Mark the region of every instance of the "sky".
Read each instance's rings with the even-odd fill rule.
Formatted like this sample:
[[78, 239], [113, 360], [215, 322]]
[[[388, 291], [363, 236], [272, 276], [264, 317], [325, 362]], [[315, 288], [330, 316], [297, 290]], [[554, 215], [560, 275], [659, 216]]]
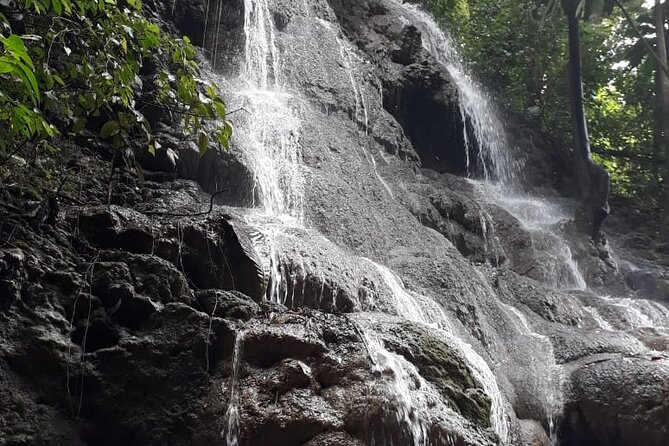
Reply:
[[[649, 8], [653, 6], [655, 2], [655, 0], [645, 0], [644, 5], [645, 7]], [[667, 0], [665, 0], [660, 3], [663, 3]]]

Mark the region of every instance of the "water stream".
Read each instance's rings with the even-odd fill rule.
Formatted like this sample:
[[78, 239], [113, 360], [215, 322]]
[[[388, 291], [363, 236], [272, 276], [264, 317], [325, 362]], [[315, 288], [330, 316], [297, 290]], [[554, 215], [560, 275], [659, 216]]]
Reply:
[[227, 446], [237, 446], [239, 443], [239, 392], [237, 388], [240, 368], [243, 350], [244, 332], [241, 330], [237, 332], [234, 346], [232, 362], [232, 372], [229, 380], [228, 401], [227, 409], [225, 416], [224, 430], [220, 433], [225, 438]]
[[[268, 286], [267, 298], [274, 303], [292, 306], [296, 300], [296, 290], [301, 283], [304, 299], [307, 267], [303, 258], [287, 269], [287, 256], [276, 239], [285, 236], [286, 228], [309, 229], [309, 210], [306, 203], [307, 187], [303, 162], [303, 128], [308, 115], [299, 85], [291, 85], [283, 71], [291, 56], [281, 52], [270, 0], [244, 0], [244, 59], [239, 77], [221, 80], [232, 107], [246, 110], [237, 123], [234, 144], [243, 154], [254, 175], [254, 209], [245, 215], [247, 221], [258, 233], [253, 242], [263, 262]], [[415, 25], [422, 33], [423, 45], [449, 72], [458, 90], [467, 155], [467, 166], [471, 181], [478, 190], [482, 203], [492, 203], [514, 216], [530, 236], [540, 264], [542, 281], [550, 287], [562, 290], [587, 290], [587, 284], [567, 241], [561, 233], [561, 225], [569, 219], [570, 209], [551, 200], [517, 192], [523, 163], [510, 143], [494, 104], [465, 68], [451, 38], [440, 29], [429, 15], [414, 5], [388, 0], [396, 4], [404, 22]], [[459, 353], [491, 401], [491, 424], [503, 445], [512, 442], [511, 406], [498, 381], [499, 365], [485, 361], [496, 352], [484, 350], [490, 346], [472, 346], [466, 324], [444, 309], [435, 295], [407, 290], [399, 275], [379, 261], [349, 254], [348, 262], [366, 262], [382, 286], [390, 290], [392, 309], [397, 316], [425, 327]], [[500, 308], [518, 338], [531, 339], [533, 368], [527, 375], [545, 413], [536, 416], [548, 427], [552, 442], [556, 444], [556, 426], [563, 404], [563, 379], [561, 367], [557, 364], [551, 340], [529, 321], [524, 309], [500, 302]], [[365, 332], [376, 372], [392, 375], [389, 393], [395, 401], [397, 422], [406, 428], [414, 446], [427, 446], [429, 434], [420, 412], [428, 407], [417, 388], [429, 389], [414, 366], [402, 356], [388, 351], [373, 332]], [[369, 143], [371, 117], [364, 78], [357, 67], [363, 62], [357, 51], [335, 26], [321, 19], [315, 19], [335, 43], [341, 78], [348, 80], [353, 99], [351, 114], [359, 137], [358, 158], [388, 194], [384, 199], [394, 201], [399, 190], [391, 177], [380, 175], [372, 147]], [[660, 328], [669, 322], [669, 310], [653, 303], [598, 296], [582, 306], [601, 330], [612, 331], [620, 328], [606, 310], [613, 308], [623, 312], [630, 329], [646, 327]], [[244, 334], [238, 334], [235, 346], [224, 437], [228, 446], [238, 445], [239, 434], [237, 378]], [[472, 266], [473, 272], [459, 272], [463, 282], [482, 283], [487, 286], [471, 286], [466, 296], [474, 307], [489, 305], [495, 294], [478, 270]], [[501, 250], [493, 218], [481, 204], [478, 210], [486, 257], [498, 257]], [[328, 271], [319, 271], [321, 288], [321, 301]], [[301, 9], [308, 9], [307, 2], [301, 2]], [[312, 259], [310, 269], [317, 264]]]

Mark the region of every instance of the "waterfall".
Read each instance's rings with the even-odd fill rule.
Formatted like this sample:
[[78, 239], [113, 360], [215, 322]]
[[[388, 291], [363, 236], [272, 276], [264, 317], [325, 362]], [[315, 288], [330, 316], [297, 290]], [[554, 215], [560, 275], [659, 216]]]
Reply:
[[[303, 66], [293, 62], [295, 39], [288, 31], [277, 31], [272, 0], [244, 0], [244, 58], [238, 78], [221, 80], [232, 108], [241, 108], [233, 143], [254, 175], [254, 209], [243, 216], [258, 234], [252, 241], [263, 263], [267, 284], [267, 299], [275, 304], [292, 306], [305, 301], [305, 292], [313, 293], [314, 307], [322, 304], [326, 295], [336, 301], [332, 277], [359, 278], [347, 263], [367, 265], [364, 279], [374, 283], [368, 299], [376, 298], [376, 288], [387, 288], [389, 302], [362, 308], [383, 308], [400, 319], [421, 326], [460, 355], [491, 402], [490, 424], [503, 445], [516, 440], [510, 397], [515, 390], [505, 373], [514, 366], [508, 362], [524, 363], [516, 357], [499, 359], [493, 356], [505, 348], [473, 332], [479, 330], [512, 332], [504, 341], [525, 340], [532, 369], [524, 376], [543, 412], [535, 416], [548, 427], [552, 442], [556, 442], [556, 423], [563, 406], [563, 369], [557, 362], [551, 340], [524, 307], [498, 302], [484, 270], [498, 265], [503, 249], [489, 204], [499, 207], [515, 217], [532, 241], [540, 281], [555, 289], [587, 292], [587, 282], [561, 228], [573, 209], [563, 203], [518, 192], [523, 161], [508, 139], [500, 114], [489, 97], [466, 69], [451, 38], [440, 30], [432, 18], [414, 5], [391, 0], [405, 24], [415, 25], [421, 32], [424, 47], [448, 70], [458, 93], [469, 180], [478, 194], [477, 218], [481, 231], [487, 266], [478, 267], [462, 261], [449, 279], [460, 283], [445, 291], [426, 287], [420, 292], [408, 291], [397, 272], [383, 265], [394, 265], [373, 247], [366, 251], [363, 237], [350, 227], [351, 236], [335, 231], [331, 240], [314, 228], [317, 219], [331, 219], [348, 229], [347, 212], [365, 213], [347, 203], [349, 196], [340, 197], [333, 207], [307, 208], [330, 183], [318, 184], [320, 171], [329, 165], [322, 159], [338, 157], [341, 147], [325, 145], [320, 154], [308, 146], [313, 128], [309, 120], [319, 113], [334, 119], [348, 119], [345, 131], [351, 138], [349, 164], [335, 165], [337, 175], [355, 182], [363, 196], [371, 189], [384, 212], [398, 210], [409, 193], [400, 174], [393, 178], [391, 167], [380, 172], [376, 160], [386, 161], [374, 140], [377, 115], [384, 111], [379, 86], [368, 80], [365, 57], [323, 11], [309, 11], [310, 5], [303, 1], [289, 12], [300, 18], [290, 25], [298, 38], [305, 27], [324, 30], [320, 44], [331, 59], [323, 61], [314, 53], [311, 68], [330, 72], [295, 75]], [[376, 376], [390, 377], [384, 381], [395, 421], [415, 446], [435, 444], [424, 418], [434, 401], [424, 395], [433, 389], [408, 359], [385, 348], [380, 334], [369, 328], [363, 331]], [[592, 319], [600, 331], [633, 330], [650, 327], [658, 330], [669, 321], [669, 310], [630, 299], [589, 295], [578, 316]], [[239, 393], [236, 389], [244, 334], [237, 334], [223, 435], [229, 446], [239, 443]], [[322, 262], [286, 245], [293, 245], [333, 256], [332, 262]], [[382, 221], [371, 209], [369, 219], [381, 227], [395, 224], [393, 217]], [[447, 263], [452, 251], [442, 251], [430, 261]], [[400, 257], [410, 249], [393, 232]], [[339, 85], [329, 88], [321, 84], [331, 76]], [[325, 249], [310, 243], [317, 238], [329, 242]], [[371, 320], [384, 322], [381, 314], [365, 313]], [[347, 177], [347, 168], [369, 178]], [[460, 314], [469, 311], [477, 316], [472, 323]], [[312, 107], [322, 94], [326, 98], [320, 107]], [[336, 268], [346, 271], [340, 277], [332, 273]], [[340, 135], [326, 132], [325, 138], [335, 139]], [[423, 279], [433, 271], [428, 266]]]
[[254, 203], [266, 215], [292, 219], [300, 225], [304, 217], [303, 200], [304, 179], [300, 171], [302, 153], [300, 143], [301, 124], [299, 95], [287, 87], [282, 80], [280, 54], [275, 41], [274, 23], [270, 12], [268, 0], [244, 0], [244, 24], [245, 46], [244, 59], [239, 77], [231, 80], [221, 79], [233, 107], [241, 110], [235, 122], [237, 128], [233, 137], [233, 145], [241, 149], [254, 174], [254, 198], [259, 197], [259, 203]]
[[402, 9], [406, 23], [416, 26], [421, 31], [423, 45], [448, 71], [451, 76], [459, 94], [459, 102], [463, 128], [463, 135], [466, 147], [467, 169], [470, 174], [475, 174], [470, 158], [470, 153], [476, 153], [483, 176], [486, 180], [498, 181], [507, 184], [513, 184], [519, 175], [522, 165], [509, 142], [498, 112], [486, 92], [466, 69], [451, 37], [440, 29], [432, 17], [415, 4], [403, 2]]

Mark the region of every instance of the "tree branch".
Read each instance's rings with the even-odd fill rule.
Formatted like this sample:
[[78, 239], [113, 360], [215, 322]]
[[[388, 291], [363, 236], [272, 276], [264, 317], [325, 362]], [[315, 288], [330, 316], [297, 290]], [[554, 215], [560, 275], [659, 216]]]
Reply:
[[658, 55], [652, 47], [645, 38], [644, 34], [641, 31], [629, 13], [620, 0], [614, 0], [617, 5], [621, 10], [626, 19], [635, 32], [637, 33], [649, 52], [655, 60], [657, 64], [659, 69], [663, 72], [666, 77], [669, 78], [669, 70], [665, 64], [661, 60]]
[[229, 191], [229, 189], [225, 189], [217, 191], [211, 195], [209, 208], [207, 211], [195, 213], [180, 213], [158, 212], [141, 212], [145, 215], [153, 215], [175, 217], [193, 217], [206, 215], [210, 214], [213, 210], [214, 202], [215, 197], [225, 192]]
[[666, 158], [652, 154], [648, 154], [636, 153], [632, 151], [628, 150], [608, 149], [600, 147], [591, 147], [592, 152], [600, 155], [607, 156], [615, 158], [623, 158], [627, 159], [647, 162], [653, 164], [663, 164]]

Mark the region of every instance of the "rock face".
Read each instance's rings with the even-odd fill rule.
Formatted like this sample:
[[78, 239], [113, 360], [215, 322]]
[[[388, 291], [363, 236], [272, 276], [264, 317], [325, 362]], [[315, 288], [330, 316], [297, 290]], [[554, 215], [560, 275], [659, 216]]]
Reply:
[[[71, 146], [63, 142], [64, 157], [74, 158], [78, 174], [68, 182], [53, 221], [41, 222], [31, 216], [41, 197], [21, 182], [24, 171], [8, 172], [0, 191], [0, 444], [265, 445], [297, 446], [550, 444], [549, 434], [566, 445], [668, 445], [666, 395], [669, 310], [661, 303], [664, 276], [650, 263], [638, 269], [617, 260], [606, 246], [595, 246], [568, 223], [570, 200], [559, 197], [543, 179], [537, 196], [507, 193], [494, 184], [462, 178], [480, 168], [476, 144], [467, 148], [464, 135], [474, 136], [459, 108], [463, 97], [447, 67], [425, 48], [426, 36], [400, 2], [389, 0], [196, 1], [146, 3], [165, 24], [203, 43], [213, 72], [225, 77], [225, 87], [236, 131], [230, 151], [199, 156], [195, 147], [164, 124], [155, 127], [166, 151], [161, 158], [139, 158], [147, 170], [142, 184], [129, 171], [116, 174], [108, 185], [108, 148], [91, 136]], [[527, 155], [528, 182], [555, 170], [548, 148], [527, 149], [528, 131], [513, 129]], [[261, 57], [246, 64], [246, 45], [258, 44]], [[248, 84], [260, 75], [249, 66], [267, 74], [263, 88]]]
[[581, 364], [573, 373], [573, 390], [576, 401], [568, 406], [565, 418], [565, 440], [566, 444], [581, 445], [591, 444], [608, 445], [631, 444], [658, 445], [665, 444], [667, 437], [669, 413], [669, 405], [667, 401], [669, 386], [665, 378], [669, 370], [669, 360], [659, 355], [645, 355], [631, 358], [613, 356], [605, 357], [594, 363]]

